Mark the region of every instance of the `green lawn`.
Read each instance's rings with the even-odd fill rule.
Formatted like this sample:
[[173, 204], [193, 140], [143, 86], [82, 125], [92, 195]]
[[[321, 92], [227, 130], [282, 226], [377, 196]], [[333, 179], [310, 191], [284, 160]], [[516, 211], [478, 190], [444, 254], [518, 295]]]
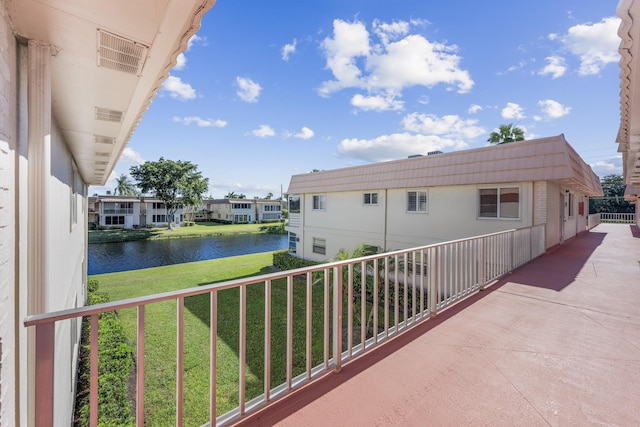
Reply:
[[134, 229], [128, 230], [120, 229], [93, 231], [89, 231], [88, 236], [88, 244], [130, 241], [136, 240], [159, 239], [181, 238], [202, 237], [235, 234], [253, 233], [266, 232], [264, 228], [277, 224], [225, 224], [210, 222], [199, 222], [194, 225], [187, 227], [176, 227], [171, 230], [164, 228], [140, 229]]
[[[93, 276], [99, 280], [100, 290], [108, 294], [111, 301], [198, 286], [232, 279], [269, 273], [272, 262], [272, 252]], [[175, 301], [148, 305], [145, 314], [145, 415], [147, 425], [175, 425], [176, 307]], [[185, 298], [184, 362], [185, 394], [184, 425], [200, 425], [208, 421], [209, 393], [209, 295]], [[238, 406], [238, 370], [239, 292], [237, 288], [219, 292], [218, 299], [217, 378], [217, 399], [218, 415]], [[253, 285], [247, 288], [247, 331], [246, 396], [247, 400], [262, 393], [264, 373], [263, 351], [264, 347], [264, 285]], [[273, 281], [272, 292], [271, 386], [275, 386], [284, 382], [286, 378], [286, 282]], [[305, 355], [306, 284], [302, 281], [294, 283], [294, 376], [304, 372], [306, 364]], [[323, 304], [324, 292], [322, 287], [313, 287], [313, 366], [321, 363], [323, 352]], [[132, 347], [136, 347], [136, 312], [132, 308], [119, 311]], [[231, 227], [243, 228], [247, 226], [219, 226], [212, 229]]]

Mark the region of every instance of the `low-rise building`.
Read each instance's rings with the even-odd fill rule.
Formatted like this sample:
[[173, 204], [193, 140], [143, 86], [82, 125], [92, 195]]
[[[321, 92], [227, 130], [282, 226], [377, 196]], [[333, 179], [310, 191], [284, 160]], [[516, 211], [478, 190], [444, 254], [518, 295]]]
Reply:
[[184, 220], [183, 206], [178, 208], [171, 218], [168, 214], [165, 203], [159, 199], [151, 197], [139, 196], [119, 196], [107, 195], [105, 196], [92, 196], [94, 209], [93, 219], [97, 227], [115, 227], [129, 229], [134, 228], [157, 227], [164, 226], [170, 222], [175, 225], [181, 225]]
[[393, 161], [292, 176], [289, 188], [289, 251], [298, 257], [318, 261], [331, 258], [342, 249], [350, 250], [363, 243], [389, 250], [402, 249], [541, 224], [546, 224], [546, 249], [587, 230], [588, 197], [603, 195], [599, 179], [561, 135], [552, 137], [448, 153], [438, 153]]
[[195, 221], [212, 221], [238, 224], [243, 223], [257, 223], [276, 222], [282, 220], [282, 201], [279, 199], [261, 199], [257, 198], [251, 199], [226, 198], [222, 199], [209, 199], [203, 200], [202, 204], [187, 216], [188, 220], [192, 215]]

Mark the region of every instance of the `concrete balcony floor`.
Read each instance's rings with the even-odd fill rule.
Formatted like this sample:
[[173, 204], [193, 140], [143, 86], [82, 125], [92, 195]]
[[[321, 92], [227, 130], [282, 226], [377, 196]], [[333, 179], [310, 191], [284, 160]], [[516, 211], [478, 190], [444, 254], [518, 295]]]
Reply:
[[619, 224], [602, 224], [529, 263], [477, 294], [343, 367], [342, 372], [327, 375], [242, 421], [240, 425], [318, 426], [441, 426], [476, 425], [496, 426], [640, 425], [640, 233], [637, 227]]

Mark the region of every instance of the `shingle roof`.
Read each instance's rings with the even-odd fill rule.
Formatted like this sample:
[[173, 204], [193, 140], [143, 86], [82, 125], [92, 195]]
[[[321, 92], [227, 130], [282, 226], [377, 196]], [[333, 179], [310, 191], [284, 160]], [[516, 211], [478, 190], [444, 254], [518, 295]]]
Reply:
[[603, 194], [599, 179], [568, 143], [562, 135], [551, 137], [468, 150], [412, 158], [333, 170], [296, 175], [292, 176], [288, 190], [288, 194], [294, 194], [402, 188], [408, 188], [476, 184], [487, 184], [528, 181], [552, 181], [589, 196], [599, 196]]

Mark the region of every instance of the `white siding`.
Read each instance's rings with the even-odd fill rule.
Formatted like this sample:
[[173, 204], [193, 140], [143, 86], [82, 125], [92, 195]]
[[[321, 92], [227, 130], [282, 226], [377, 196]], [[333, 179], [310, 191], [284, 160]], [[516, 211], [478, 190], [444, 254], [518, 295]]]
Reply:
[[[363, 243], [393, 250], [425, 245], [500, 231], [531, 226], [533, 222], [533, 183], [502, 183], [500, 187], [519, 187], [520, 219], [488, 219], [478, 218], [480, 188], [497, 187], [497, 185], [473, 185], [383, 190], [375, 190], [378, 194], [378, 205], [371, 206], [363, 204], [363, 191], [334, 192], [326, 194], [326, 210], [313, 210], [313, 194], [307, 194], [302, 198], [303, 228], [287, 227], [300, 238], [297, 256], [316, 261], [326, 260], [335, 256], [340, 249], [350, 250]], [[407, 190], [427, 191], [427, 213], [407, 212]], [[313, 237], [326, 239], [326, 255], [313, 253]]]
[[15, 286], [16, 280], [16, 227], [16, 184], [15, 180], [17, 149], [17, 121], [15, 105], [16, 101], [17, 80], [16, 47], [9, 20], [4, 9], [4, 2], [0, 2], [0, 342], [0, 426], [5, 427], [15, 425], [17, 416], [15, 410], [18, 397], [16, 393], [17, 369], [15, 362], [18, 341], [14, 331], [17, 317], [14, 309], [17, 298]]
[[554, 183], [548, 182], [547, 187], [547, 204], [548, 210], [546, 230], [546, 247], [547, 249], [560, 243], [561, 241], [561, 221], [562, 215], [560, 201], [561, 193], [561, 189], [559, 185]]

